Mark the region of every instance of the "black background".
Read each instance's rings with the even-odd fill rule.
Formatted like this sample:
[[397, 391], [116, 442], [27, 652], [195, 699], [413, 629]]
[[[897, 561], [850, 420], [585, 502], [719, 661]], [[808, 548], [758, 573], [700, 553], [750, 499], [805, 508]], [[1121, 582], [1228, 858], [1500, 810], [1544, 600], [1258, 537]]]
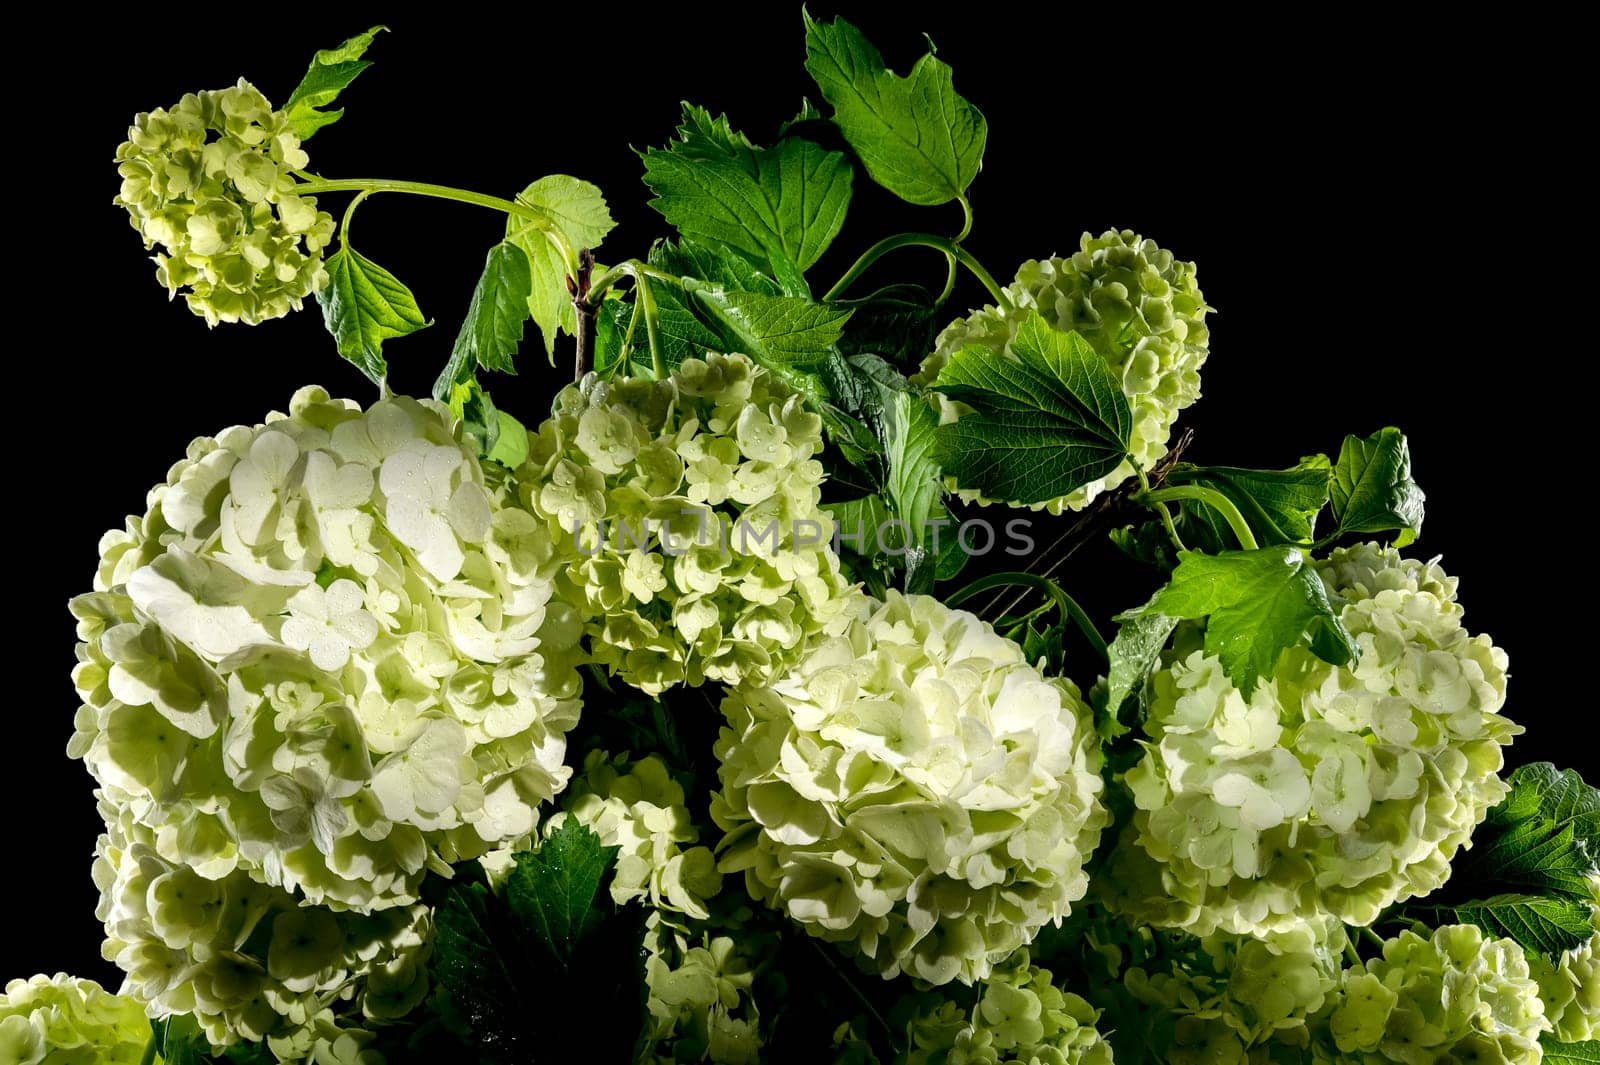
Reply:
[[[1576, 234], [1575, 129], [1552, 101], [1557, 89], [1516, 70], [1537, 57], [1510, 30], [1467, 44], [1310, 15], [1300, 30], [1256, 22], [1249, 43], [1150, 11], [1098, 21], [1080, 6], [1008, 5], [948, 14], [845, 8], [903, 73], [929, 33], [991, 125], [985, 168], [971, 192], [977, 224], [968, 246], [1004, 281], [1021, 259], [1074, 249], [1080, 231], [1131, 226], [1193, 261], [1215, 316], [1202, 402], [1187, 415], [1197, 461], [1278, 467], [1388, 423], [1407, 430], [1429, 511], [1418, 553], [1439, 554], [1462, 581], [1468, 621], [1510, 651], [1514, 680], [1508, 713], [1530, 729], [1510, 751], [1514, 762], [1548, 758], [1595, 774], [1595, 743], [1582, 729], [1592, 641], [1580, 612], [1593, 595], [1585, 537], [1559, 533], [1581, 493], [1592, 395], [1592, 268]], [[42, 199], [9, 203], [58, 262], [47, 281], [10, 311], [53, 323], [41, 343], [12, 348], [12, 379], [52, 448], [15, 444], [9, 617], [13, 731], [1, 785], [9, 818], [0, 978], [65, 969], [117, 982], [99, 956], [90, 863], [97, 826], [87, 773], [63, 754], [74, 710], [69, 596], [89, 588], [100, 531], [122, 523], [193, 436], [259, 418], [309, 380], [367, 402], [372, 386], [335, 356], [316, 308], [255, 328], [206, 326], [158, 290], [138, 239], [110, 201], [118, 185], [110, 159], [131, 115], [246, 76], [281, 104], [314, 51], [380, 20], [394, 27], [372, 50], [377, 64], [345, 95], [346, 118], [311, 141], [312, 169], [326, 177], [401, 177], [511, 194], [542, 173], [566, 172], [600, 183], [619, 222], [601, 257], [641, 256], [664, 224], [648, 207], [634, 151], [669, 139], [681, 98], [729, 112], [737, 127], [766, 142], [809, 91], [798, 9], [782, 3], [758, 8], [687, 7], [656, 14], [538, 9], [524, 21], [317, 15], [303, 6], [228, 24], [226, 10], [109, 35], [77, 69], [95, 71], [89, 103], [43, 111], [66, 135], [50, 142], [49, 167], [25, 151], [11, 165]], [[500, 216], [474, 208], [387, 195], [363, 208], [358, 247], [410, 285], [435, 328], [387, 346], [396, 390], [424, 393], [444, 361]], [[824, 289], [872, 239], [904, 227], [953, 232], [957, 209], [906, 209], [859, 174], [847, 227], [813, 275]], [[1101, 550], [1082, 557], [1064, 578], [1100, 618], [1147, 596], [1151, 577]], [[528, 347], [519, 379], [491, 382], [497, 401], [533, 423], [562, 377]], [[886, 263], [883, 280], [939, 266], [911, 250]], [[981, 302], [981, 289], [965, 278], [954, 304]]]

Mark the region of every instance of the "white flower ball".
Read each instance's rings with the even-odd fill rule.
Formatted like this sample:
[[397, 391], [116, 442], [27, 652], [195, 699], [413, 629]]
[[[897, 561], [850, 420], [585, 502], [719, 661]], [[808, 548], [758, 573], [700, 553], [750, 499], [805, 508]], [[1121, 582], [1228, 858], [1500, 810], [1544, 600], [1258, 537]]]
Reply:
[[1209, 934], [1215, 930], [1260, 936], [1329, 913], [1350, 924], [1369, 925], [1391, 902], [1432, 892], [1444, 882], [1453, 856], [1508, 788], [1500, 778], [1502, 747], [1522, 730], [1499, 713], [1505, 699], [1506, 657], [1486, 636], [1471, 636], [1463, 626], [1454, 583], [1435, 564], [1403, 559], [1393, 550], [1370, 543], [1336, 551], [1318, 569], [1343, 623], [1361, 648], [1357, 665], [1331, 666], [1303, 647], [1290, 648], [1247, 700], [1233, 685], [1216, 657], [1196, 651], [1155, 674], [1144, 758], [1126, 777], [1138, 808], [1132, 834], [1141, 853], [1119, 853], [1112, 862], [1114, 905], [1138, 920]]
[[885, 602], [871, 604], [843, 635], [822, 642], [772, 687], [733, 691], [722, 704], [728, 723], [716, 744], [721, 790], [713, 796], [712, 817], [727, 834], [719, 847], [724, 871], [743, 871], [749, 892], [802, 924], [811, 934], [839, 943], [866, 967], [889, 977], [903, 971], [931, 984], [978, 981], [1047, 922], [1062, 918], [1088, 888], [1083, 865], [1108, 820], [1100, 800], [1099, 751], [1089, 711], [1069, 681], [1046, 679], [1024, 659], [1021, 649], [970, 613], [949, 609], [932, 597], [889, 594]]
[[84, 759], [112, 806], [132, 812], [161, 858], [216, 883], [237, 872], [315, 903], [367, 912], [414, 903], [423, 875], [532, 832], [543, 804], [566, 784], [564, 735], [577, 721], [580, 684], [574, 661], [579, 628], [570, 608], [552, 600], [554, 552], [544, 524], [514, 505], [507, 479], [461, 443], [443, 407], [395, 396], [366, 410], [304, 388], [285, 414], [198, 440], [149, 497], [149, 511], [103, 539], [95, 591], [72, 601], [81, 642], [74, 679], [83, 701], [69, 753]]

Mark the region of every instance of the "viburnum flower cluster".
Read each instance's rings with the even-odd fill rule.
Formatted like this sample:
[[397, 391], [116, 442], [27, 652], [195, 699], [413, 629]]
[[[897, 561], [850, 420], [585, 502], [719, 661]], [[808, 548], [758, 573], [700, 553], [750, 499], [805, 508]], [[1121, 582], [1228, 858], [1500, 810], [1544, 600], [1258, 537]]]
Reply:
[[820, 505], [822, 421], [796, 392], [742, 355], [708, 354], [687, 360], [665, 380], [587, 378], [557, 394], [553, 415], [530, 437], [528, 458], [518, 474], [526, 508], [544, 519], [562, 554], [563, 587], [584, 617], [589, 654], [625, 682], [655, 694], [677, 685], [765, 683], [796, 658], [810, 638], [842, 630], [860, 601], [831, 548], [833, 525]]
[[190, 309], [213, 326], [220, 322], [256, 323], [284, 316], [327, 283], [322, 254], [334, 235], [334, 220], [310, 197], [295, 194], [296, 174], [310, 163], [284, 112], [275, 110], [259, 90], [241, 78], [235, 87], [186, 95], [174, 107], [138, 114], [116, 156], [123, 186], [115, 202], [126, 209], [148, 248], [161, 247], [155, 258], [158, 279], [173, 297], [182, 291]]
[[1154, 675], [1145, 756], [1126, 778], [1138, 808], [1130, 836], [1142, 853], [1123, 856], [1114, 881], [1130, 916], [1204, 935], [1214, 929], [1261, 935], [1328, 913], [1353, 924], [1368, 924], [1390, 903], [1439, 888], [1449, 873], [1451, 858], [1508, 787], [1500, 778], [1503, 745], [1522, 730], [1499, 713], [1505, 698], [1506, 656], [1487, 639], [1465, 630], [1454, 581], [1434, 564], [1403, 558], [1393, 549], [1367, 544], [1335, 550], [1318, 572], [1361, 654], [1352, 666], [1332, 666], [1304, 647], [1291, 648], [1248, 699], [1234, 686], [1216, 656], [1195, 650]]
[[0, 998], [0, 1061], [22, 1065], [62, 1065], [91, 1061], [101, 1065], [139, 1065], [150, 1033], [142, 1004], [131, 997], [109, 993], [94, 981], [58, 973], [8, 981]]
[[1088, 709], [1069, 681], [1044, 678], [1012, 643], [969, 612], [949, 609], [933, 597], [890, 592], [839, 636], [823, 641], [772, 687], [735, 690], [722, 703], [727, 724], [716, 745], [722, 789], [713, 797], [712, 816], [727, 835], [719, 846], [726, 871], [742, 871], [749, 891], [886, 977], [904, 972], [932, 984], [979, 981], [1047, 922], [1060, 920], [1088, 888], [1083, 866], [1108, 818], [1099, 800], [1098, 749]]
[[[1030, 505], [1056, 513], [1084, 508], [1105, 491], [1134, 476], [1135, 468], [1149, 469], [1166, 454], [1172, 427], [1180, 413], [1200, 397], [1199, 372], [1209, 353], [1209, 333], [1204, 320], [1209, 309], [1197, 285], [1195, 264], [1177, 260], [1172, 253], [1129, 230], [1108, 230], [1097, 237], [1084, 232], [1073, 255], [1025, 262], [1006, 291], [1011, 308], [986, 307], [945, 328], [913, 381], [930, 386], [955, 353], [974, 346], [1006, 358], [1021, 321], [1032, 311], [1059, 332], [1078, 332], [1106, 362], [1119, 381], [1134, 417], [1128, 458], [1107, 475], [1059, 498]], [[960, 405], [934, 392], [945, 418], [960, 417]], [[955, 486], [963, 500], [994, 503], [969, 486]]]

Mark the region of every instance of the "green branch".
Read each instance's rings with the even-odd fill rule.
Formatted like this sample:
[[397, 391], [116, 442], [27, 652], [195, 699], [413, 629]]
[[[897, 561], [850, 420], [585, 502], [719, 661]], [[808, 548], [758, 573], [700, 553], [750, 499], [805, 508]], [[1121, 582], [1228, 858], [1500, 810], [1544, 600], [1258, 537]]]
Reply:
[[891, 252], [904, 247], [928, 247], [940, 251], [965, 267], [981, 282], [999, 307], [1004, 310], [1010, 310], [1012, 306], [1010, 299], [988, 271], [972, 255], [953, 240], [931, 234], [905, 233], [886, 238], [869, 248], [823, 297], [824, 302], [833, 302], [881, 258]]
[[1110, 662], [1107, 643], [1093, 622], [1079, 604], [1055, 582], [1047, 578], [1021, 571], [1012, 571], [993, 574], [978, 579], [945, 597], [945, 604], [952, 608], [972, 596], [995, 587], [1021, 586], [1037, 590], [1052, 599], [1063, 617], [1071, 619], [1103, 661]]
[[1155, 506], [1170, 501], [1193, 500], [1206, 504], [1222, 515], [1229, 525], [1242, 548], [1246, 550], [1258, 550], [1258, 544], [1248, 524], [1235, 504], [1224, 494], [1214, 489], [1198, 485], [1182, 485], [1167, 487], [1137, 494], [1133, 500], [1148, 506]]

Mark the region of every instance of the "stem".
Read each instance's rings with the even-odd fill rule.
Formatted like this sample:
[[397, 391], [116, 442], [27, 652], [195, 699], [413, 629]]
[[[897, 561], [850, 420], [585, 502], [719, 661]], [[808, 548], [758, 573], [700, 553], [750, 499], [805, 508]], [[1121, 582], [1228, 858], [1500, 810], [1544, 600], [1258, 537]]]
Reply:
[[935, 309], [941, 308], [949, 298], [953, 291], [958, 277], [958, 265], [954, 257], [946, 255], [947, 275], [945, 284], [934, 304]]
[[970, 202], [965, 195], [961, 194], [957, 198], [963, 212], [963, 226], [953, 240], [956, 244], [964, 241], [971, 231], [973, 223], [973, 216]]
[[[1162, 520], [1165, 530], [1174, 546], [1179, 551], [1187, 550], [1176, 529], [1170, 510], [1164, 502], [1156, 502], [1155, 506]], [[1141, 468], [1136, 471], [1141, 487], [1141, 492], [1147, 494], [1151, 491], [1146, 472]]]
[[1385, 941], [1379, 936], [1368, 926], [1362, 926], [1359, 930], [1362, 935], [1371, 941], [1372, 944], [1378, 948], [1381, 953]]
[[577, 256], [547, 214], [528, 205], [485, 194], [437, 184], [391, 179], [363, 179], [316, 179], [298, 184], [293, 191], [297, 195], [311, 195], [328, 192], [354, 191], [359, 192], [397, 192], [442, 199], [489, 208], [527, 221], [546, 235], [561, 252], [571, 274], [577, 273]]
[[991, 588], [1020, 585], [1039, 591], [1053, 599], [1063, 618], [1070, 618], [1102, 659], [1109, 662], [1109, 655], [1107, 643], [1087, 614], [1075, 600], [1055, 583], [1047, 578], [1025, 572], [1016, 571], [992, 574], [972, 582], [956, 592], [945, 597], [946, 606], [954, 607], [971, 596]]
[[917, 246], [934, 248], [953, 258], [968, 269], [985, 287], [998, 306], [1005, 311], [1011, 309], [1011, 301], [1002, 288], [981, 264], [968, 252], [954, 241], [931, 234], [917, 233], [905, 233], [886, 238], [871, 246], [823, 297], [823, 302], [831, 302], [839, 298], [844, 291], [870, 268], [878, 259], [899, 248]]
[[657, 308], [651, 288], [652, 283], [645, 271], [637, 271], [634, 275], [636, 308], [636, 313], [642, 312], [645, 317], [646, 337], [651, 356], [652, 370], [657, 380], [664, 380], [666, 375], [659, 333], [659, 321]]
[[581, 381], [592, 365], [593, 360], [594, 326], [599, 307], [590, 303], [588, 298], [594, 261], [593, 253], [588, 249], [581, 249], [578, 255], [579, 266], [575, 277], [567, 280], [575, 311], [574, 342], [574, 381]]
[[160, 1035], [153, 1028], [151, 1034], [144, 1048], [139, 1065], [153, 1065], [158, 1054]]
[[345, 211], [341, 221], [338, 236], [341, 248], [348, 244], [348, 235], [352, 218], [356, 209], [366, 198], [372, 194], [370, 191], [363, 191], [352, 199]]
[[1189, 499], [1204, 503], [1216, 510], [1225, 518], [1242, 548], [1246, 550], [1257, 550], [1258, 545], [1247, 523], [1234, 503], [1219, 491], [1199, 485], [1178, 485], [1140, 493], [1135, 500], [1150, 506], [1162, 502]]

